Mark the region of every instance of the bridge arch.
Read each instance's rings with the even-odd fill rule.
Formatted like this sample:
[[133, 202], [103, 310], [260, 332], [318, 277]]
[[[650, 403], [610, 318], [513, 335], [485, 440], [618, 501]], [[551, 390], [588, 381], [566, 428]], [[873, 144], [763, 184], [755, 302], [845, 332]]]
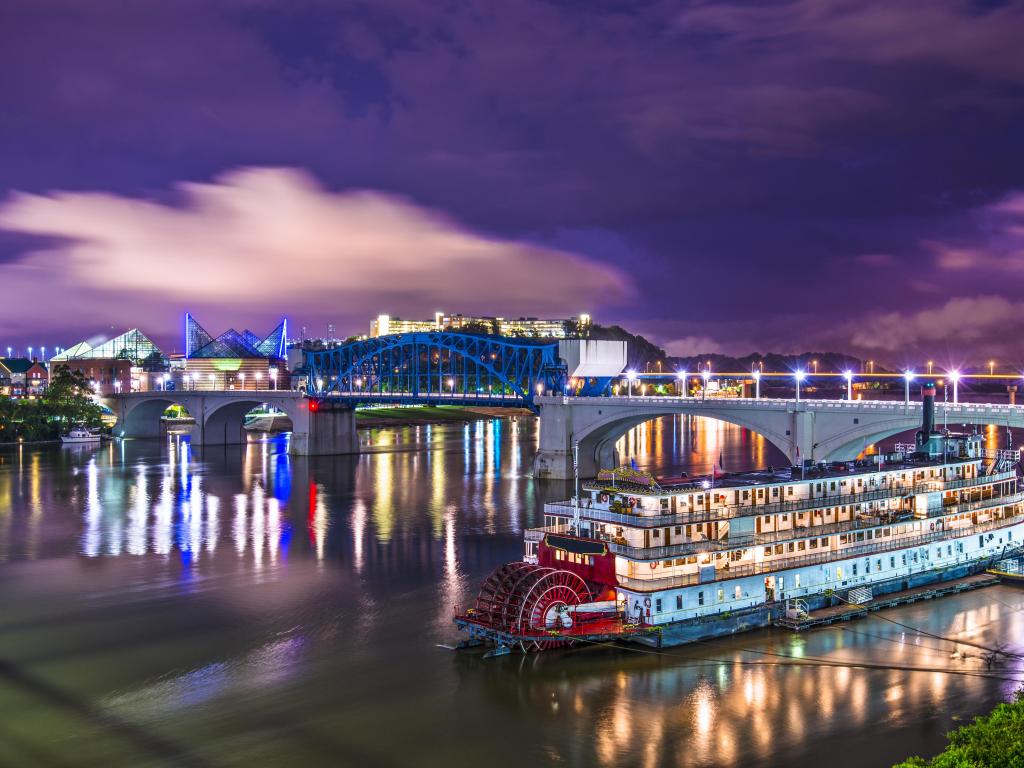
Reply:
[[[209, 401], [201, 425], [201, 443], [208, 445], [233, 444], [247, 442], [244, 430], [245, 418], [251, 411], [265, 404], [266, 400], [257, 395], [251, 398], [245, 397]], [[294, 426], [297, 420], [296, 407], [306, 407], [304, 402], [296, 401], [300, 405], [293, 405], [286, 402], [275, 402], [270, 404], [285, 413]]]
[[142, 400], [124, 409], [119, 415], [118, 421], [115, 425], [113, 431], [115, 435], [131, 437], [161, 437], [161, 418], [166, 410], [173, 405], [180, 405], [195, 417], [199, 416], [181, 399], [174, 397], [174, 392], [168, 392], [165, 396], [149, 398]]
[[602, 414], [594, 421], [573, 434], [573, 439], [579, 443], [580, 471], [582, 476], [592, 476], [602, 467], [607, 468], [618, 464], [614, 446], [629, 430], [648, 421], [667, 416], [697, 416], [738, 426], [759, 434], [786, 455], [790, 455], [794, 438], [785, 434], [785, 429], [772, 424], [755, 412], [744, 413], [735, 411], [725, 412], [699, 407], [689, 409], [676, 405], [662, 409], [648, 407], [638, 408], [631, 412], [624, 413], [618, 409], [610, 409], [609, 414]]

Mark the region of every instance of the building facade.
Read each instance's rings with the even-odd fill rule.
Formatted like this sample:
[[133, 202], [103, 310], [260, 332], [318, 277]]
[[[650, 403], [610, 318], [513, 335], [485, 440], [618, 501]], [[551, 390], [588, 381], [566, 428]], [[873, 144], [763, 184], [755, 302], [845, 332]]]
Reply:
[[506, 318], [495, 316], [470, 316], [459, 314], [448, 315], [438, 311], [431, 320], [407, 320], [382, 314], [370, 322], [370, 336], [375, 337], [393, 334], [444, 331], [485, 328], [495, 335], [541, 338], [563, 338], [584, 334], [592, 322], [589, 313], [565, 319], [547, 319], [532, 317]]
[[84, 340], [49, 359], [50, 369], [54, 373], [61, 367], [80, 373], [91, 382], [96, 393], [106, 395], [122, 392], [145, 391], [157, 388], [156, 383], [162, 381], [168, 370], [167, 360], [157, 346], [147, 337], [137, 329], [130, 329], [125, 333], [94, 345]]
[[199, 325], [191, 315], [186, 314], [185, 355], [182, 366], [174, 365], [175, 375], [172, 379], [172, 386], [188, 390], [287, 389], [289, 384], [287, 362], [287, 321], [283, 320], [270, 334], [262, 338], [248, 330], [239, 332], [232, 328], [215, 338]]

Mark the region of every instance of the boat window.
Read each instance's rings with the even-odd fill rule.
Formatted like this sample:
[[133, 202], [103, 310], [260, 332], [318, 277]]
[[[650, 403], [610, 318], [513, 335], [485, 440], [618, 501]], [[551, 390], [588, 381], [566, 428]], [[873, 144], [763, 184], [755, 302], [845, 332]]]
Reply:
[[683, 600], [682, 595], [677, 595], [676, 598], [676, 609], [680, 611], [683, 607]]

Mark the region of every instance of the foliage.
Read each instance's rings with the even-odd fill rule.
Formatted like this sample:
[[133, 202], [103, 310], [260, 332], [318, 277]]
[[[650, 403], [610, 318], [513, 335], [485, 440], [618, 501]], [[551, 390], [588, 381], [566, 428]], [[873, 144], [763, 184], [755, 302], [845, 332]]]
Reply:
[[48, 387], [41, 398], [15, 400], [4, 398], [0, 401], [0, 443], [9, 443], [21, 440], [28, 442], [56, 439], [73, 426], [80, 424], [90, 428], [100, 427], [102, 410], [92, 399], [92, 388], [81, 373], [61, 367], [54, 371]]
[[988, 716], [977, 718], [971, 723], [948, 734], [949, 745], [944, 751], [929, 761], [919, 757], [912, 757], [893, 768], [1018, 768], [1024, 764], [1024, 689], [1018, 691], [1013, 702], [999, 704]]

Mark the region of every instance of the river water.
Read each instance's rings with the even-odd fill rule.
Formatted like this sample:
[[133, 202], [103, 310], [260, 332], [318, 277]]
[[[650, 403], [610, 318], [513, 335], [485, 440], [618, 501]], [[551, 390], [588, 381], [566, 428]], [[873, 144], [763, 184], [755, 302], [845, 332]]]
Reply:
[[[0, 766], [650, 766], [886, 766], [912, 753], [935, 753], [948, 729], [1010, 696], [1024, 674], [1019, 662], [997, 664], [989, 674], [979, 651], [873, 617], [797, 636], [769, 629], [709, 644], [657, 652], [598, 648], [487, 660], [438, 647], [456, 641], [451, 612], [471, 601], [479, 582], [495, 565], [520, 556], [522, 527], [541, 523], [542, 502], [569, 496], [568, 483], [535, 481], [529, 473], [536, 444], [535, 422], [526, 418], [364, 432], [365, 453], [356, 457], [291, 459], [285, 437], [240, 447], [192, 449], [187, 439], [131, 441], [83, 449], [19, 449], [0, 453]], [[635, 429], [622, 443], [623, 454], [658, 472], [699, 471], [718, 461], [735, 470], [785, 461], [764, 439], [737, 427], [677, 416]], [[1024, 590], [996, 587], [884, 613], [933, 634], [1024, 651]]]

